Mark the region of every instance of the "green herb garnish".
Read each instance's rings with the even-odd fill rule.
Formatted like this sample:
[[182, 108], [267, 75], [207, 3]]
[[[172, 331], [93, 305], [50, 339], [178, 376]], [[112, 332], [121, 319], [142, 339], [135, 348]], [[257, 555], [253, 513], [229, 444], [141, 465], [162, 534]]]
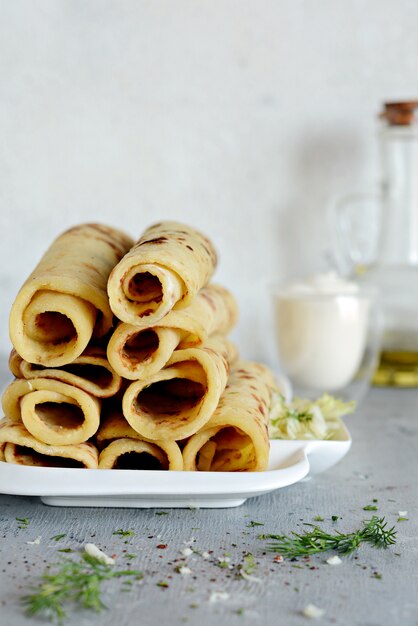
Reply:
[[244, 558], [244, 563], [240, 568], [241, 570], [245, 572], [245, 574], [250, 575], [254, 573], [257, 568], [257, 565], [255, 561], [254, 556], [250, 553], [248, 553]]
[[354, 402], [346, 403], [325, 393], [315, 400], [295, 398], [289, 403], [281, 394], [273, 393], [270, 414], [269, 434], [271, 439], [329, 439], [341, 426], [340, 417], [354, 411], [355, 406]]
[[340, 516], [334, 515], [332, 515], [331, 518], [332, 521], [334, 522], [338, 521], [339, 517]]
[[308, 524], [313, 529], [302, 534], [294, 533], [290, 536], [284, 535], [269, 535], [268, 537], [277, 541], [269, 545], [269, 550], [290, 558], [321, 553], [332, 549], [343, 555], [348, 555], [358, 549], [361, 543], [368, 543], [376, 547], [388, 547], [396, 542], [396, 532], [394, 527], [387, 529], [387, 524], [384, 517], [380, 518], [373, 516], [370, 520], [366, 520], [363, 524], [363, 528], [354, 532], [346, 534], [339, 532], [329, 533], [317, 526]]
[[67, 536], [66, 533], [62, 533], [64, 534], [58, 534], [52, 537], [51, 536], [51, 540], [59, 542], [57, 541], [59, 541]]
[[155, 515], [160, 516], [168, 515], [170, 513], [166, 511], [157, 511], [155, 514]]
[[42, 576], [39, 586], [33, 588], [33, 593], [25, 596], [23, 600], [28, 615], [33, 616], [39, 614], [50, 620], [55, 620], [62, 624], [67, 616], [65, 605], [73, 605], [98, 612], [108, 607], [102, 602], [102, 583], [107, 580], [128, 576], [142, 576], [141, 572], [133, 570], [114, 570], [112, 565], [106, 564], [84, 553], [79, 561], [67, 559], [55, 564], [55, 570], [48, 569]]
[[314, 517], [314, 521], [316, 521], [320, 522], [324, 521], [324, 518], [322, 516], [318, 515]]
[[265, 524], [260, 522], [254, 521], [250, 521], [247, 525], [247, 527], [251, 527], [262, 526]]
[[23, 518], [15, 517], [16, 521], [20, 524], [18, 527], [20, 529], [26, 529], [28, 526], [30, 522], [31, 521], [27, 518]]
[[165, 581], [159, 581], [155, 584], [158, 586], [163, 588], [167, 588], [169, 587], [169, 583]]
[[126, 537], [135, 536], [135, 532], [132, 530], [128, 530], [126, 531], [122, 529], [118, 529], [117, 531], [113, 532], [113, 535], [121, 536], [122, 537]]
[[375, 505], [367, 505], [363, 507], [363, 510], [368, 511], [377, 511], [378, 509], [379, 508]]

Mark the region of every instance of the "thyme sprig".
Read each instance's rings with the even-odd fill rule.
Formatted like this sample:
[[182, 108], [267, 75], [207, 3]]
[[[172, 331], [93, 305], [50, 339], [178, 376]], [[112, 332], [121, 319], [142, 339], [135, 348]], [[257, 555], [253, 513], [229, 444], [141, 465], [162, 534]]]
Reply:
[[65, 606], [71, 604], [98, 612], [107, 608], [102, 599], [102, 583], [108, 580], [132, 575], [138, 579], [142, 578], [142, 572], [133, 570], [114, 570], [112, 565], [108, 565], [84, 553], [79, 561], [66, 559], [56, 564], [54, 569], [49, 569], [41, 577], [41, 582], [37, 587], [33, 587], [33, 593], [23, 597], [23, 603], [29, 616], [40, 615], [50, 620], [61, 624], [67, 616]]
[[364, 521], [362, 528], [351, 533], [345, 534], [338, 531], [330, 534], [316, 525], [308, 524], [312, 529], [301, 534], [293, 532], [291, 536], [285, 535], [266, 535], [270, 539], [275, 539], [274, 543], [269, 544], [268, 550], [279, 553], [283, 556], [291, 558], [315, 554], [333, 550], [342, 555], [349, 555], [359, 548], [362, 543], [368, 543], [376, 547], [386, 547], [396, 543], [396, 531], [394, 527], [387, 529], [387, 523], [384, 517], [373, 516], [370, 520]]

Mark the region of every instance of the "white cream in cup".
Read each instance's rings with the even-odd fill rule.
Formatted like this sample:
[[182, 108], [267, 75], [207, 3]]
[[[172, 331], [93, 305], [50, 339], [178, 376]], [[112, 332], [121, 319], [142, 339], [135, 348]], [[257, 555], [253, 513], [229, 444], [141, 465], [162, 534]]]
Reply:
[[297, 283], [275, 292], [275, 317], [277, 337], [280, 359], [285, 372], [295, 385], [320, 390], [334, 391], [349, 385], [356, 375], [362, 362], [367, 342], [370, 309], [374, 294], [360, 289], [356, 283], [344, 279], [332, 273], [315, 276], [305, 283]]

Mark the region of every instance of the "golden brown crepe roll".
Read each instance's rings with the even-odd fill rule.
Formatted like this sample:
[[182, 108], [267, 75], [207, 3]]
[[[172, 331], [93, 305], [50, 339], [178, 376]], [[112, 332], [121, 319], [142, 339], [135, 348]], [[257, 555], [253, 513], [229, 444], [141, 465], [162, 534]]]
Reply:
[[236, 355], [234, 345], [223, 337], [216, 336], [208, 340], [202, 347], [176, 350], [168, 362], [167, 366], [145, 381], [138, 381], [131, 383], [125, 392], [122, 403], [123, 413], [132, 428], [144, 437], [152, 441], [161, 439], [180, 440], [193, 434], [209, 420], [217, 405], [226, 384], [229, 370], [229, 363], [233, 361]]
[[192, 228], [176, 222], [162, 222], [147, 229], [140, 239], [111, 272], [108, 283], [108, 292], [111, 309], [118, 318], [127, 323], [143, 327], [152, 326], [175, 307], [180, 308], [189, 305], [198, 291], [208, 283], [214, 271], [216, 263], [216, 253], [211, 243], [204, 235]]
[[76, 445], [59, 446], [46, 444], [35, 439], [26, 429], [22, 423], [16, 423], [3, 418], [0, 422], [0, 460], [21, 465], [49, 467], [87, 468], [92, 469], [98, 469], [98, 451], [92, 443], [83, 443]]
[[29, 379], [40, 378], [48, 378], [61, 381], [79, 388], [94, 396], [101, 398], [114, 396], [120, 390], [122, 383], [122, 377], [114, 371], [107, 360], [105, 349], [100, 347], [89, 347], [71, 363], [57, 368], [48, 368], [30, 363], [22, 359], [15, 350], [12, 350], [9, 360], [9, 365], [12, 372], [16, 377]]
[[4, 414], [13, 422], [18, 422], [22, 421], [28, 431], [39, 441], [52, 445], [63, 445], [78, 444], [86, 441], [95, 434], [99, 426], [101, 404], [99, 400], [78, 388], [56, 380], [40, 378], [35, 378], [30, 380], [18, 379], [12, 382], [7, 388], [3, 395], [2, 402]]
[[104, 447], [99, 460], [99, 467], [103, 469], [165, 469], [179, 471], [183, 470], [183, 459], [181, 451], [177, 442], [168, 440], [159, 440], [151, 442], [145, 440], [130, 426], [119, 410], [113, 410], [108, 417], [104, 419], [96, 436], [96, 440], [100, 448]]
[[107, 352], [108, 359], [113, 368], [122, 376], [127, 379], [135, 380], [148, 378], [165, 366], [176, 348], [184, 348], [201, 344], [207, 340], [209, 335], [216, 333], [227, 334], [232, 328], [236, 322], [238, 315], [236, 302], [231, 293], [223, 287], [212, 284], [204, 288], [197, 294], [188, 307], [180, 310], [172, 310], [161, 320], [157, 322], [151, 327], [144, 329], [125, 323], [120, 323], [109, 340]]
[[213, 415], [203, 428], [189, 439], [183, 451], [184, 470], [219, 471], [262, 471], [267, 469], [269, 457], [269, 446], [268, 427], [272, 391], [276, 386], [272, 372], [265, 366], [258, 363], [239, 361], [232, 370], [227, 386]]
[[92, 336], [102, 336], [112, 327], [113, 318], [107, 295], [107, 280], [110, 272], [132, 244], [132, 240], [119, 230], [98, 224], [83, 224], [66, 231], [53, 242], [20, 290], [12, 307], [9, 319], [9, 332], [13, 345], [22, 358], [29, 362], [51, 367], [61, 366], [74, 360], [84, 351]]

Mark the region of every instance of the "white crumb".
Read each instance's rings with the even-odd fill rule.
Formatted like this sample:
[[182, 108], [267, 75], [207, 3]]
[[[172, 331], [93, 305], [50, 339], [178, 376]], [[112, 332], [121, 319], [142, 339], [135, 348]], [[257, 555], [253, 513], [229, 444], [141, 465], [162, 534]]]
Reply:
[[408, 514], [408, 512], [406, 511], [398, 511], [399, 518], [400, 517], [406, 517]]
[[193, 554], [194, 552], [191, 548], [187, 547], [183, 549], [182, 548], [181, 552], [183, 556], [187, 557]]
[[29, 545], [39, 545], [41, 541], [42, 536], [38, 536], [34, 541], [27, 541], [26, 543]]
[[336, 555], [334, 555], [326, 560], [326, 563], [330, 565], [338, 565], [342, 563], [342, 560]]
[[179, 573], [182, 575], [187, 575], [191, 574], [191, 569], [188, 567], [183, 565], [178, 569], [178, 573]]
[[107, 555], [102, 551], [94, 544], [90, 543], [86, 543], [84, 547], [86, 554], [107, 565], [113, 565], [115, 562], [115, 560]]
[[205, 551], [201, 553], [202, 558], [205, 559], [209, 559], [210, 557], [210, 553], [207, 551]]
[[310, 619], [318, 619], [323, 616], [324, 612], [324, 610], [318, 607], [313, 604], [309, 604], [302, 610], [302, 614], [306, 617]]

